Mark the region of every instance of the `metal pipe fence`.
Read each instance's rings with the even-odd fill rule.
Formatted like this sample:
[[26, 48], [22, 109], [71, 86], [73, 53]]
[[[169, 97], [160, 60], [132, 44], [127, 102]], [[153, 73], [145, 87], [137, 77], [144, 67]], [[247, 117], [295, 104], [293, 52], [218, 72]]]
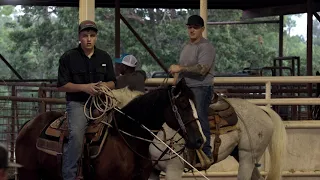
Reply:
[[[55, 83], [46, 81], [42, 82], [8, 82], [4, 81], [0, 83], [0, 142], [6, 144], [10, 152], [10, 160], [13, 161], [15, 160], [14, 150], [16, 137], [17, 137], [18, 131], [24, 123], [34, 118], [41, 113], [48, 111], [65, 111], [65, 93], [57, 91]], [[262, 99], [265, 95], [265, 84], [230, 84], [221, 84], [215, 84], [215, 91], [221, 93], [228, 97], [235, 97], [249, 99]], [[279, 93], [283, 97], [297, 98], [295, 91], [299, 92], [300, 96], [307, 93], [305, 88], [297, 88], [293, 87], [302, 85], [290, 85], [289, 88], [282, 88], [283, 92], [279, 89], [275, 89], [272, 98], [278, 98]], [[283, 106], [285, 110], [277, 112], [282, 116], [287, 118], [284, 120], [291, 120], [297, 117], [295, 117], [290, 115], [291, 111], [287, 106]], [[156, 84], [149, 83], [147, 86], [146, 91], [156, 88]], [[299, 117], [303, 119], [305, 112], [301, 112]], [[291, 93], [287, 92], [291, 89]]]

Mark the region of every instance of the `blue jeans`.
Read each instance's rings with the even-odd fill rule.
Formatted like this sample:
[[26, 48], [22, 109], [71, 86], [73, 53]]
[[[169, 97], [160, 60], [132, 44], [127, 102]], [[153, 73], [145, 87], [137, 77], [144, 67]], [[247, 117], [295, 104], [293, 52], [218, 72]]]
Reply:
[[82, 152], [82, 147], [84, 139], [85, 132], [88, 124], [88, 121], [84, 114], [84, 103], [72, 101], [68, 101], [66, 105], [67, 116], [68, 116], [69, 139], [68, 143], [64, 145], [64, 151], [62, 159], [62, 174], [63, 180], [73, 180], [75, 179], [77, 174], [78, 160], [80, 159]]
[[213, 86], [200, 86], [198, 87], [191, 87], [192, 92], [194, 93], [195, 99], [195, 104], [198, 115], [203, 133], [206, 138], [206, 142], [205, 142], [202, 150], [207, 156], [212, 157], [211, 145], [210, 144], [211, 138], [210, 133], [210, 129], [208, 117], [208, 109], [211, 102], [211, 99], [213, 95]]

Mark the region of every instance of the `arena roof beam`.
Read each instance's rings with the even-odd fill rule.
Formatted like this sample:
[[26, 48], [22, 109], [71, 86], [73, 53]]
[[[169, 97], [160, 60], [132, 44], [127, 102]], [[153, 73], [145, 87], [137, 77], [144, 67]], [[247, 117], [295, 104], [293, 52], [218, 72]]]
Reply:
[[216, 22], [207, 22], [208, 25], [229, 25], [234, 24], [232, 25], [239, 24], [254, 24], [269, 23], [278, 23], [281, 21], [277, 20], [258, 20], [254, 21], [232, 21]]
[[[120, 58], [120, 0], [115, 0], [115, 56], [116, 58]], [[120, 72], [116, 72], [117, 74]]]
[[[307, 6], [306, 2], [302, 4], [297, 4], [282, 6], [267, 7], [259, 8], [247, 9], [243, 11], [242, 16], [243, 19], [254, 18], [272, 16], [282, 15], [295, 14], [303, 13], [307, 12]], [[314, 12], [319, 11], [320, 11], [320, 3], [318, 2], [316, 3], [314, 3]]]
[[317, 19], [320, 23], [320, 17], [318, 13], [316, 12], [315, 11], [313, 15], [317, 18]]
[[[258, 1], [246, 0], [211, 0], [207, 2], [207, 8], [210, 9], [242, 9], [240, 10], [263, 8], [278, 7], [276, 6], [282, 7], [282, 10], [285, 10], [284, 6], [288, 6], [298, 4], [306, 4], [306, 0], [285, 0], [281, 1], [277, 0], [262, 0]], [[121, 0], [120, 4], [121, 8], [179, 8], [184, 8], [199, 9], [199, 0]], [[0, 0], [0, 5], [26, 5], [33, 6], [31, 5], [40, 6], [64, 6], [79, 7], [79, 0]], [[96, 7], [104, 7], [115, 8], [115, 0], [95, 0], [96, 4]], [[320, 0], [314, 0], [315, 2], [320, 3]], [[303, 11], [306, 12], [306, 7]]]

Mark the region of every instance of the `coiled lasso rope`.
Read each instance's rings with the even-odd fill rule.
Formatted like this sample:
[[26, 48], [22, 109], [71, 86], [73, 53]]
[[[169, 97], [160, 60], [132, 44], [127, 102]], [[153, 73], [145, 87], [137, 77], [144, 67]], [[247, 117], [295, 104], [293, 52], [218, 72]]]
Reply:
[[[91, 120], [95, 120], [100, 118], [104, 116], [106, 112], [107, 112], [117, 106], [119, 102], [115, 97], [110, 88], [103, 83], [99, 83], [95, 88], [98, 92], [95, 96], [90, 96], [86, 102], [84, 106], [84, 113], [87, 118]], [[92, 110], [96, 109], [100, 112], [103, 112], [97, 117], [93, 117]], [[90, 102], [89, 111], [89, 116], [86, 109], [89, 102]]]

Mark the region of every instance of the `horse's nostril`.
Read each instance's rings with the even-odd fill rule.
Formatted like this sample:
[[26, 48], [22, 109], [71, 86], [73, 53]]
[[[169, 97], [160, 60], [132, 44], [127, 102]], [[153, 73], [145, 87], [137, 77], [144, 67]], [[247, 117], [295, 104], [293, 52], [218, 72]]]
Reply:
[[203, 139], [202, 138], [198, 138], [196, 142], [197, 144], [197, 145], [201, 146], [203, 143]]

